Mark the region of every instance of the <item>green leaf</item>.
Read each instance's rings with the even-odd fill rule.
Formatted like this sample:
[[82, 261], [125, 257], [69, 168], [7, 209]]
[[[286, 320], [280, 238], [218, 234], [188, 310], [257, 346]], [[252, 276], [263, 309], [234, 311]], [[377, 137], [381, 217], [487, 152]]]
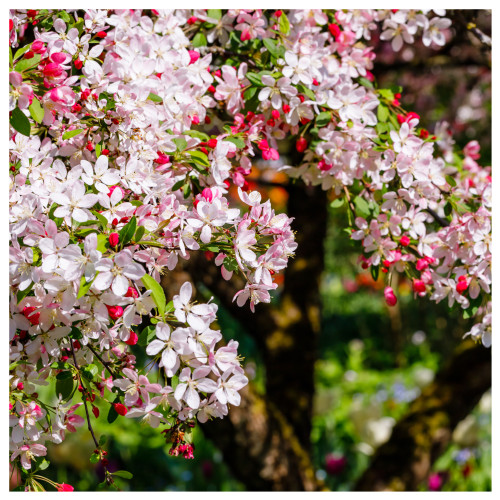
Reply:
[[101, 446], [101, 447], [105, 445], [107, 441], [107, 436], [103, 434], [99, 439], [99, 443], [98, 441], [99, 446]]
[[324, 111], [319, 114], [316, 118], [315, 122], [317, 127], [322, 127], [326, 126], [330, 122], [332, 117], [332, 113], [330, 112]]
[[163, 99], [159, 96], [155, 94], [151, 93], [150, 93], [147, 99], [157, 103], [162, 103], [163, 101]]
[[81, 277], [79, 290], [78, 292], [77, 299], [84, 297], [90, 288], [98, 273], [96, 273], [96, 275], [91, 281], [87, 282], [84, 275]]
[[330, 206], [333, 208], [338, 208], [344, 205], [345, 201], [345, 198], [341, 197], [339, 197], [331, 202]]
[[444, 207], [444, 212], [446, 216], [449, 216], [451, 213], [453, 209], [451, 203], [447, 202]]
[[42, 123], [45, 111], [41, 105], [39, 100], [35, 97], [33, 97], [32, 103], [29, 107], [30, 114], [34, 120], [38, 123]]
[[283, 10], [282, 13], [279, 19], [278, 27], [280, 32], [284, 34], [284, 35], [288, 35], [290, 31], [290, 24], [288, 19]]
[[314, 92], [310, 89], [306, 87], [302, 84], [299, 84], [297, 87], [299, 91], [300, 92], [308, 97], [309, 97], [309, 99], [314, 101], [316, 100], [316, 96]]
[[91, 213], [96, 216], [96, 217], [98, 221], [94, 221], [94, 223], [96, 223], [100, 224], [103, 229], [106, 229], [108, 225], [108, 220], [101, 214], [97, 211], [95, 210], [91, 210]]
[[208, 9], [207, 14], [208, 17], [213, 19], [220, 20], [222, 16], [222, 12], [221, 9]]
[[17, 106], [13, 111], [10, 119], [10, 123], [15, 130], [23, 135], [29, 137], [31, 132], [29, 119], [25, 115]]
[[174, 310], [175, 308], [173, 301], [169, 301], [167, 305], [166, 306], [165, 312], [166, 314]]
[[77, 29], [78, 29], [79, 35], [80, 37], [83, 31], [84, 21], [84, 19], [83, 18], [79, 18], [74, 27]]
[[394, 93], [389, 89], [379, 89], [378, 92], [382, 97], [390, 101], [393, 101], [395, 98]]
[[62, 10], [57, 13], [58, 17], [62, 19], [67, 24], [71, 22], [71, 18], [67, 12], [63, 10]]
[[455, 187], [457, 185], [455, 180], [451, 175], [447, 175], [445, 178], [447, 183], [452, 187]]
[[267, 38], [263, 39], [263, 41], [264, 45], [271, 54], [273, 56], [277, 59], [280, 55], [280, 51], [277, 45], [277, 41]]
[[185, 150], [187, 146], [187, 141], [183, 138], [176, 138], [172, 141], [176, 144], [177, 148], [178, 151], [181, 152]]
[[19, 304], [21, 300], [27, 296], [30, 292], [32, 289], [34, 285], [34, 282], [32, 282], [26, 289], [18, 291], [17, 296], [17, 304]]
[[93, 453], [90, 457], [90, 459], [89, 459], [92, 464], [96, 464], [98, 463], [100, 459], [99, 454], [95, 453]]
[[365, 199], [359, 196], [357, 196], [354, 200], [354, 204], [356, 208], [356, 211], [361, 217], [366, 218], [370, 216], [369, 204], [368, 203]]
[[370, 272], [371, 270], [371, 275], [374, 281], [377, 281], [379, 276], [379, 266], [371, 266]]
[[95, 148], [96, 156], [98, 159], [101, 154], [102, 149], [102, 145], [99, 143], [97, 143]]
[[253, 98], [259, 90], [257, 87], [249, 87], [244, 93], [244, 97], [245, 101], [247, 101]]
[[360, 77], [358, 80], [359, 83], [363, 86], [370, 89], [373, 89], [374, 87], [373, 83], [371, 81], [364, 77]]
[[205, 133], [197, 130], [187, 130], [189, 131], [184, 131], [183, 134], [186, 135], [200, 139], [200, 140], [205, 142], [209, 140], [209, 136]]
[[[71, 378], [66, 378], [61, 380], [56, 380], [55, 388], [56, 396], [57, 397], [61, 396], [63, 401], [69, 400], [76, 386], [76, 382]], [[61, 372], [64, 373], [66, 372]]]
[[81, 370], [83, 377], [90, 381], [92, 381], [94, 378], [98, 373], [98, 368], [95, 364], [91, 364], [87, 366], [86, 366]]
[[243, 149], [245, 146], [245, 142], [240, 138], [235, 136], [225, 137], [224, 141], [233, 142], [231, 143], [235, 144], [238, 149]]
[[105, 234], [98, 234], [97, 237], [97, 250], [101, 252], [101, 253], [105, 253], [108, 249], [109, 247], [108, 236]]
[[107, 421], [108, 423], [112, 423], [117, 419], [118, 415], [113, 405], [114, 404], [112, 404], [108, 413], [107, 417]]
[[206, 167], [210, 167], [210, 163], [206, 154], [201, 151], [188, 151], [188, 153], [195, 162]]
[[139, 336], [138, 343], [138, 345], [145, 347], [146, 346], [156, 337], [156, 327], [151, 325], [149, 325], [144, 328]]
[[135, 234], [133, 239], [135, 243], [136, 242], [141, 241], [143, 236], [144, 236], [145, 231], [145, 227], [141, 225], [142, 226], [138, 226], [138, 227]]
[[51, 364], [50, 366], [52, 369], [67, 370], [71, 368], [73, 366], [69, 364], [70, 363], [59, 361]]
[[166, 304], [166, 299], [163, 288], [161, 286], [154, 278], [147, 274], [145, 274], [141, 279], [146, 288], [152, 291], [151, 295], [156, 305], [161, 316], [164, 316]]
[[194, 37], [192, 41], [192, 44], [195, 48], [207, 46], [208, 43], [206, 38], [204, 34], [200, 32], [198, 32]]
[[236, 271], [239, 267], [237, 262], [236, 259], [226, 256], [223, 262], [223, 265], [227, 271]]
[[245, 75], [245, 76], [251, 83], [260, 87], [264, 87], [265, 86], [262, 82], [261, 80], [261, 76], [257, 74], [251, 72], [247, 72]]
[[83, 338], [83, 334], [82, 333], [77, 327], [73, 326], [72, 325], [71, 331], [69, 335], [70, 338], [75, 339], [79, 339]]
[[68, 379], [73, 377], [73, 373], [70, 371], [61, 371], [63, 372], [59, 372], [56, 376], [56, 380], [63, 380]]
[[137, 226], [137, 220], [135, 216], [133, 216], [127, 224], [120, 230], [119, 235], [119, 240], [121, 245], [123, 246], [127, 244], [132, 238], [136, 230]]
[[41, 59], [41, 55], [39, 54], [35, 54], [33, 58], [27, 59], [23, 58], [17, 63], [14, 70], [21, 73], [34, 67], [38, 65]]
[[389, 111], [387, 107], [381, 104], [379, 104], [377, 111], [377, 117], [380, 123], [381, 122], [386, 122], [389, 117]]
[[[13, 57], [13, 60], [17, 60], [18, 59], [26, 52], [31, 48], [31, 44], [29, 44], [25, 46], [18, 49], [15, 53]], [[12, 61], [11, 62], [12, 64]]]
[[38, 469], [40, 470], [44, 470], [48, 468], [50, 464], [50, 461], [49, 461], [44, 458], [40, 464], [38, 465]]
[[62, 135], [63, 140], [66, 140], [76, 136], [77, 135], [78, 135], [84, 131], [84, 129], [76, 129], [68, 131], [67, 131]]
[[112, 475], [126, 479], [131, 479], [133, 478], [133, 474], [127, 471], [123, 470], [118, 470], [120, 471], [113, 472]]

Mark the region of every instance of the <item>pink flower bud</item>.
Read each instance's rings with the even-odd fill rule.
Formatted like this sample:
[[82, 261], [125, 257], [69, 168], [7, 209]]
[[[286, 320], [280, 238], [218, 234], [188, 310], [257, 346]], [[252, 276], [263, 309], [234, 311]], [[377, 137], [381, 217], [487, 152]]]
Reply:
[[404, 235], [403, 235], [400, 240], [400, 244], [405, 247], [407, 247], [410, 243], [410, 238], [408, 236]]
[[397, 297], [394, 294], [394, 290], [390, 287], [386, 287], [384, 290], [384, 294], [387, 305], [391, 307], [396, 305], [397, 301]]
[[129, 345], [136, 345], [138, 341], [138, 336], [135, 332], [131, 330], [130, 333], [129, 338], [125, 343]]
[[421, 280], [416, 280], [416, 278], [413, 282], [413, 290], [418, 293], [425, 293], [426, 289], [426, 287], [425, 283]]
[[117, 233], [111, 233], [109, 237], [109, 243], [112, 247], [116, 247], [119, 243], [119, 234]]
[[122, 307], [120, 306], [110, 306], [106, 305], [109, 315], [111, 319], [115, 320], [121, 317], [121, 315], [122, 317], [124, 312]]
[[42, 72], [45, 77], [56, 77], [60, 76], [63, 72], [62, 68], [59, 64], [55, 63], [49, 63], [44, 67]]
[[128, 289], [125, 295], [127, 297], [131, 297], [138, 298], [139, 296], [139, 294], [137, 290], [133, 287], [128, 287]]
[[190, 64], [192, 64], [196, 62], [200, 57], [200, 56], [199, 52], [193, 50], [189, 50], [188, 52], [190, 57]]
[[211, 202], [213, 198], [213, 193], [211, 189], [209, 188], [204, 188], [201, 194], [205, 199], [206, 201]]

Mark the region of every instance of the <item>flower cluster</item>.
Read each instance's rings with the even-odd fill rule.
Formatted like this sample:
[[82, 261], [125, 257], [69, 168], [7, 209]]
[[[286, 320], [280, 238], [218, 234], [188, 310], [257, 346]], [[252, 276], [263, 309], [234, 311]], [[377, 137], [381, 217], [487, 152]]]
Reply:
[[[415, 294], [460, 304], [469, 315], [485, 315], [469, 334], [489, 344], [491, 265], [491, 170], [478, 166], [478, 143], [472, 142], [457, 156], [444, 124], [433, 136], [418, 126], [419, 116], [399, 108], [400, 89], [377, 89], [372, 72], [376, 52], [369, 44], [375, 31], [397, 51], [420, 35], [425, 46], [443, 46], [451, 23], [442, 11], [384, 10], [331, 11], [191, 10], [17, 10], [10, 11], [9, 136], [10, 166], [10, 261], [11, 457], [27, 474], [34, 458], [46, 455], [45, 442], [59, 443], [85, 421], [75, 413], [74, 394], [81, 394], [84, 407], [98, 418], [97, 395], [109, 403], [108, 419], [139, 416], [153, 427], [220, 418], [241, 401], [239, 392], [247, 383], [234, 340], [224, 346], [220, 331], [211, 329], [218, 307], [213, 302], [195, 303], [189, 281], [169, 304], [160, 283], [162, 276], [198, 250], [213, 254], [225, 280], [238, 272], [246, 284], [233, 297], [239, 307], [271, 301], [269, 292], [277, 287], [274, 275], [285, 268], [296, 247], [289, 217], [276, 211], [245, 181], [257, 156], [295, 177], [334, 192], [336, 205], [347, 204], [352, 215], [352, 238], [363, 242], [363, 266], [387, 273], [386, 301], [393, 306], [397, 300], [389, 283], [394, 272], [405, 272], [413, 279]], [[278, 142], [293, 136], [300, 164], [284, 167]], [[153, 359], [154, 372], [143, 373], [135, 366], [134, 345], [142, 346]], [[42, 402], [36, 388], [55, 379], [57, 403]], [[175, 434], [175, 452], [191, 457], [192, 448]], [[95, 461], [107, 462], [98, 442]], [[229, 194], [238, 192], [239, 209]]]

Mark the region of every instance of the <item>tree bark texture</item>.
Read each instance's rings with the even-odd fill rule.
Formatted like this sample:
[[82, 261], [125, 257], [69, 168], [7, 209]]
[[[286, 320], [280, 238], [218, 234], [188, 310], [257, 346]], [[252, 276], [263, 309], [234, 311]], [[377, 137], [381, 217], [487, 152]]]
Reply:
[[481, 345], [476, 345], [468, 341], [459, 346], [448, 365], [438, 373], [435, 379], [411, 405], [406, 416], [395, 425], [389, 441], [378, 448], [370, 465], [359, 479], [354, 489], [358, 491], [415, 491], [429, 475], [432, 464], [444, 451], [457, 424], [467, 416], [475, 407], [484, 393], [491, 387], [491, 351]]

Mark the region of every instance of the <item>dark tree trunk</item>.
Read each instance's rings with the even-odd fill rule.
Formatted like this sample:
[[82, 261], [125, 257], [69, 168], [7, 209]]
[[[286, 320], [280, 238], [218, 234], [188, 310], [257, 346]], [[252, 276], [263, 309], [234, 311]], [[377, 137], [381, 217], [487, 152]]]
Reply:
[[203, 262], [203, 258], [190, 260], [189, 269], [192, 276], [202, 281], [256, 341], [264, 361], [266, 373], [266, 397], [260, 397], [251, 390], [245, 392], [241, 407], [232, 409], [223, 421], [213, 421], [203, 426], [205, 432], [222, 450], [233, 473], [251, 490], [316, 490], [322, 487], [315, 478], [310, 459], [310, 438], [314, 389], [314, 364], [317, 357], [317, 344], [320, 328], [320, 314], [321, 308], [319, 288], [324, 262], [323, 244], [326, 233], [327, 214], [326, 193], [318, 189], [289, 185], [290, 196], [287, 214], [295, 219], [292, 226], [297, 233], [298, 250], [285, 273], [285, 282], [277, 304], [258, 304], [256, 313], [252, 314], [247, 307], [240, 308], [231, 302], [238, 286], [223, 281], [220, 276], [220, 270]]
[[429, 475], [432, 464], [443, 452], [450, 441], [452, 433], [458, 423], [468, 415], [478, 403], [481, 397], [491, 386], [491, 351], [480, 345], [475, 345], [470, 342], [465, 342], [458, 349], [447, 366], [437, 374], [435, 381], [424, 389], [419, 397], [412, 403], [406, 416], [395, 425], [390, 440], [377, 450], [371, 464], [358, 481], [354, 489], [358, 491], [379, 491], [384, 490], [415, 491]]

